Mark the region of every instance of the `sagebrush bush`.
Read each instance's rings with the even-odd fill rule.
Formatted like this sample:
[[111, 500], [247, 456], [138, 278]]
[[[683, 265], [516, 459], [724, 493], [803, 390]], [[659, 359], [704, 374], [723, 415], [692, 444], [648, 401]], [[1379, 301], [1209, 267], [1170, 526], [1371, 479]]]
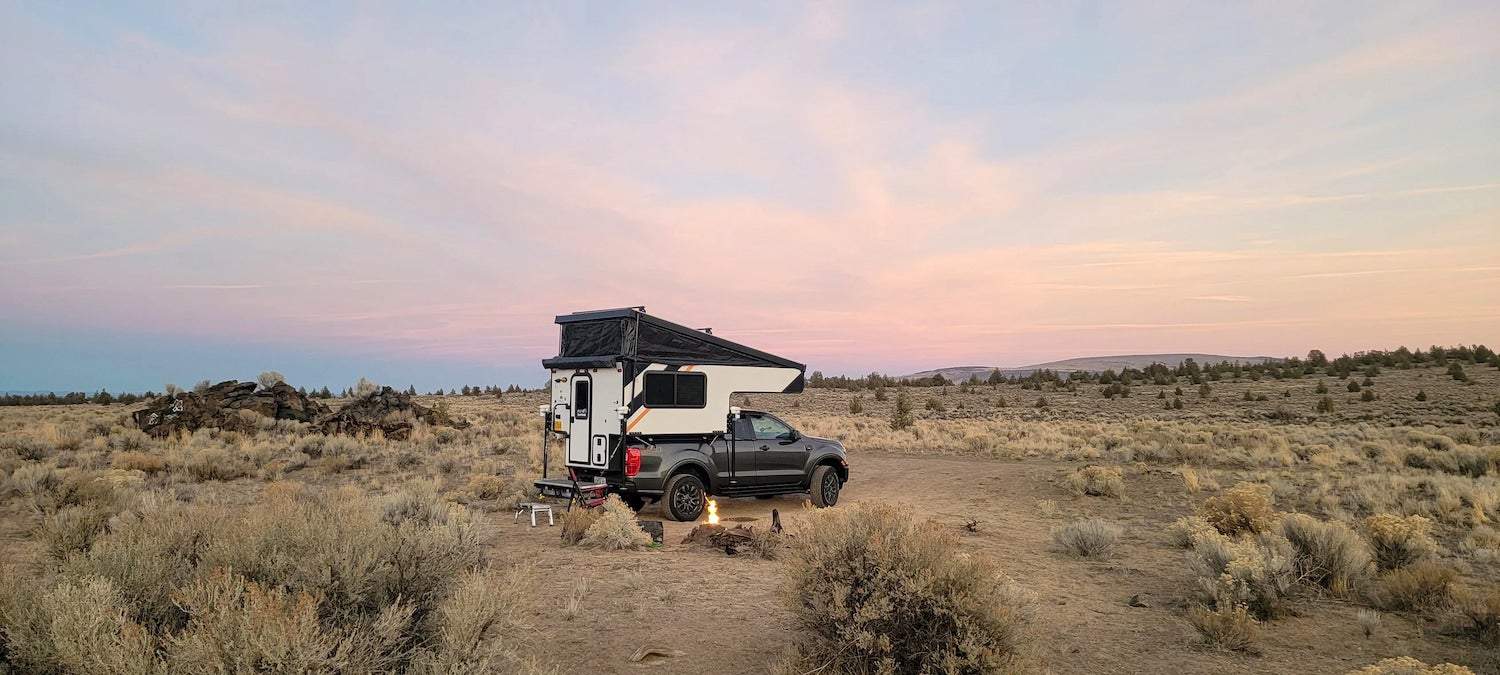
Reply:
[[128, 451], [115, 454], [112, 463], [113, 468], [124, 470], [139, 471], [149, 474], [153, 474], [165, 471], [167, 464], [165, 458], [150, 453], [135, 451]]
[[1073, 492], [1078, 495], [1119, 497], [1123, 495], [1124, 486], [1120, 471], [1097, 465], [1088, 465], [1075, 471], [1064, 479], [1065, 485]]
[[1167, 535], [1173, 545], [1182, 548], [1193, 548], [1198, 540], [1203, 537], [1217, 534], [1217, 530], [1203, 518], [1198, 516], [1186, 516], [1180, 518], [1166, 528]]
[[1199, 515], [1224, 534], [1232, 535], [1244, 532], [1259, 533], [1269, 531], [1279, 518], [1271, 503], [1272, 490], [1269, 485], [1241, 482], [1217, 495], [1208, 498], [1199, 509]]
[[44, 552], [51, 558], [58, 561], [65, 560], [70, 554], [88, 549], [98, 535], [104, 530], [109, 519], [114, 515], [112, 510], [95, 505], [83, 506], [66, 506], [44, 517], [32, 535], [41, 545]]
[[1500, 645], [1500, 586], [1491, 585], [1487, 588], [1460, 593], [1455, 602], [1459, 623], [1457, 627], [1460, 632], [1486, 645], [1493, 646]]
[[1295, 552], [1290, 543], [1280, 536], [1264, 533], [1233, 540], [1221, 535], [1200, 537], [1197, 541], [1189, 560], [1200, 588], [1218, 609], [1233, 605], [1244, 605], [1259, 619], [1272, 619], [1289, 614], [1297, 589], [1298, 578], [1294, 564]]
[[1077, 520], [1063, 527], [1052, 530], [1053, 543], [1059, 550], [1079, 557], [1099, 557], [1107, 554], [1117, 542], [1123, 531], [1120, 526], [1098, 518], [1087, 518]]
[[[319, 493], [294, 484], [267, 485], [262, 502], [231, 511], [213, 504], [184, 504], [163, 493], [145, 493], [135, 507], [117, 516], [93, 544], [31, 580], [8, 575], [0, 585], [0, 621], [8, 661], [23, 672], [242, 672], [249, 667], [298, 672], [386, 672], [410, 670], [420, 658], [432, 663], [471, 663], [451, 654], [443, 657], [444, 631], [457, 631], [454, 598], [479, 567], [482, 547], [471, 526], [471, 511], [441, 502], [430, 486], [414, 485], [393, 498], [371, 498], [354, 487]], [[507, 654], [504, 644], [468, 648], [468, 654]], [[54, 599], [88, 594], [90, 602], [60, 604]], [[80, 654], [100, 654], [95, 665], [79, 665]], [[153, 645], [154, 660], [139, 658], [141, 644]], [[486, 629], [486, 639], [508, 640], [510, 636]], [[497, 622], [512, 609], [489, 610]], [[515, 594], [500, 593], [501, 601], [515, 605]], [[509, 586], [487, 582], [488, 594]], [[480, 672], [451, 667], [443, 672]]]
[[1407, 656], [1398, 657], [1385, 659], [1360, 669], [1350, 671], [1345, 675], [1474, 675], [1473, 671], [1466, 667], [1447, 663], [1431, 666], [1417, 659]]
[[1453, 603], [1456, 584], [1459, 577], [1458, 571], [1450, 566], [1429, 562], [1418, 562], [1387, 572], [1381, 576], [1374, 589], [1372, 598], [1376, 605], [1383, 609], [1392, 610], [1420, 611], [1445, 607]]
[[1342, 523], [1321, 521], [1303, 514], [1289, 514], [1278, 523], [1278, 531], [1296, 550], [1294, 565], [1300, 579], [1327, 589], [1337, 596], [1347, 596], [1366, 582], [1373, 568], [1372, 558], [1368, 545], [1356, 532]]
[[1383, 570], [1391, 570], [1432, 558], [1437, 553], [1437, 544], [1428, 533], [1431, 521], [1420, 516], [1412, 515], [1404, 518], [1386, 513], [1379, 513], [1366, 518], [1363, 524], [1364, 533], [1369, 540], [1378, 566]]
[[563, 512], [559, 518], [560, 536], [564, 543], [577, 544], [582, 540], [588, 530], [602, 516], [602, 511], [595, 509], [576, 507]]
[[584, 546], [609, 550], [619, 550], [636, 549], [652, 545], [652, 537], [642, 529], [637, 521], [636, 513], [615, 494], [610, 494], [605, 500], [598, 519], [589, 526], [579, 543]]
[[917, 521], [909, 507], [891, 504], [859, 503], [851, 507], [815, 511], [808, 526], [800, 530], [788, 556], [784, 594], [803, 636], [780, 668], [781, 672], [987, 673], [1019, 667], [1030, 604], [986, 556], [961, 552], [955, 535], [938, 526]]
[[222, 448], [211, 447], [197, 451], [185, 462], [183, 468], [188, 474], [201, 481], [228, 481], [243, 477], [250, 473], [250, 469], [245, 463], [234, 457]]
[[1193, 607], [1189, 609], [1186, 616], [1189, 621], [1207, 643], [1235, 651], [1254, 651], [1259, 632], [1258, 623], [1243, 605], [1230, 604], [1212, 610], [1204, 607]]

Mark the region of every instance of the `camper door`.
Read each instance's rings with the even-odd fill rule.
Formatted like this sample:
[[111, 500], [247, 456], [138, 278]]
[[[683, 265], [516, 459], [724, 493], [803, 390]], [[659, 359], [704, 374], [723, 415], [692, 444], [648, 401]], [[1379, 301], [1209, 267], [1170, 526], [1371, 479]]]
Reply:
[[619, 418], [615, 409], [619, 406], [621, 377], [617, 368], [604, 368], [579, 371], [554, 378], [553, 410], [562, 430], [567, 433], [566, 463], [571, 466], [603, 469], [608, 467], [612, 450], [610, 434], [618, 434]]

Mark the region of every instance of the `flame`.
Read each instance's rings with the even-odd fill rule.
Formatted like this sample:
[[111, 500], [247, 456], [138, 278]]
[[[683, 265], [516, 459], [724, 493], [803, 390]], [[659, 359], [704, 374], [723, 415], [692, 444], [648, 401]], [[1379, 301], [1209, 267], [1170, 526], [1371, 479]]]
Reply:
[[719, 517], [717, 513], [717, 506], [715, 500], [708, 500], [708, 518], [706, 523], [712, 525], [717, 525], [719, 522]]

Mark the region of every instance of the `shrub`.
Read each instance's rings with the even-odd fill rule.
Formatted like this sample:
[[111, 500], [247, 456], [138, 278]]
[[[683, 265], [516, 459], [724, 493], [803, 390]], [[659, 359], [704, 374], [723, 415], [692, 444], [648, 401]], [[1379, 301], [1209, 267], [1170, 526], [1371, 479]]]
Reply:
[[852, 507], [816, 511], [809, 526], [795, 539], [789, 556], [784, 594], [803, 636], [781, 668], [782, 672], [804, 672], [820, 669], [826, 672], [977, 673], [1018, 669], [1030, 605], [987, 556], [961, 553], [955, 535], [933, 524], [917, 522], [909, 507], [879, 503], [859, 503]]
[[1334, 403], [1332, 398], [1325, 394], [1317, 403], [1315, 406], [1315, 411], [1319, 413], [1332, 413], [1334, 410]]
[[1380, 513], [1366, 518], [1362, 528], [1370, 542], [1378, 567], [1383, 570], [1391, 570], [1431, 558], [1437, 551], [1437, 544], [1428, 533], [1430, 522], [1425, 518], [1414, 515], [1404, 518], [1390, 514]]
[[1356, 622], [1361, 627], [1362, 631], [1366, 637], [1371, 637], [1379, 626], [1381, 622], [1382, 618], [1381, 614], [1375, 610], [1367, 608], [1361, 608], [1356, 611]]
[[1327, 386], [1326, 381], [1320, 380], [1317, 385], [1315, 389], [1315, 393], [1320, 394], [1326, 394], [1330, 392]]
[[261, 372], [256, 381], [261, 389], [269, 389], [277, 384], [285, 382], [285, 378], [281, 373], [274, 371]]
[[579, 543], [589, 529], [601, 516], [601, 511], [594, 509], [580, 507], [567, 510], [560, 516], [560, 534], [564, 543], [573, 544]]
[[198, 480], [203, 481], [224, 481], [233, 480], [248, 475], [249, 469], [244, 463], [230, 456], [228, 452], [221, 448], [206, 448], [193, 454], [184, 465], [186, 472]]
[[63, 561], [72, 553], [87, 550], [96, 538], [105, 528], [107, 522], [113, 514], [111, 510], [95, 505], [83, 506], [66, 506], [44, 518], [32, 536], [42, 545], [43, 551], [54, 560]]
[[439, 608], [437, 613], [438, 627], [436, 644], [418, 654], [413, 660], [413, 671], [419, 673], [465, 673], [518, 672], [515, 653], [505, 644], [512, 640], [519, 641], [527, 606], [525, 576], [515, 573], [503, 573], [492, 570], [479, 570], [466, 573], [461, 577], [454, 592]]
[[1365, 582], [1372, 567], [1372, 557], [1367, 544], [1356, 532], [1341, 523], [1320, 521], [1304, 514], [1290, 514], [1279, 522], [1279, 531], [1297, 552], [1294, 563], [1298, 576], [1304, 580], [1330, 590], [1336, 595], [1345, 596]]
[[1044, 396], [1038, 398], [1033, 407], [1040, 409], [1047, 408], [1051, 405], [1050, 404], [1047, 398]]
[[1365, 389], [1361, 394], [1361, 402], [1371, 402], [1376, 400], [1376, 396], [1373, 390]]
[[1361, 386], [1357, 381], [1350, 380], [1346, 388], [1349, 392], [1353, 393], [1357, 393], [1361, 391]]
[[852, 414], [860, 414], [864, 412], [862, 401], [860, 397], [856, 396], [856, 397], [851, 398], [849, 405], [849, 412]]
[[1428, 396], [1425, 392], [1425, 390], [1420, 390], [1420, 388], [1415, 397], [1415, 401], [1423, 402], [1428, 400]]
[[1206, 536], [1217, 536], [1217, 530], [1203, 518], [1198, 516], [1186, 516], [1179, 519], [1166, 528], [1169, 539], [1174, 545], [1180, 548], [1194, 548], [1198, 540]]
[[1386, 573], [1378, 581], [1372, 597], [1378, 607], [1389, 610], [1407, 610], [1418, 611], [1447, 606], [1454, 601], [1454, 586], [1458, 578], [1458, 572], [1454, 568], [1430, 562], [1418, 562]]
[[112, 461], [113, 468], [132, 471], [141, 471], [151, 475], [166, 470], [166, 460], [159, 456], [143, 452], [132, 452], [122, 452], [115, 455]]
[[1119, 497], [1123, 494], [1123, 481], [1119, 471], [1096, 465], [1088, 465], [1077, 470], [1064, 479], [1064, 483], [1071, 491], [1078, 495], [1085, 495]]
[[642, 529], [636, 519], [636, 512], [622, 502], [618, 495], [610, 494], [602, 506], [602, 512], [597, 520], [589, 526], [579, 544], [584, 546], [609, 550], [619, 550], [636, 549], [652, 545], [652, 537]]
[[1227, 606], [1244, 605], [1259, 619], [1277, 618], [1289, 612], [1298, 580], [1294, 565], [1295, 551], [1285, 539], [1275, 535], [1261, 534], [1236, 541], [1220, 536], [1199, 537], [1189, 560], [1200, 586], [1212, 599], [1214, 606], [1222, 610]]
[[476, 474], [471, 477], [464, 491], [478, 499], [494, 501], [499, 508], [514, 508], [532, 495], [532, 482], [519, 477], [482, 474]]
[[1469, 591], [1459, 594], [1456, 603], [1456, 610], [1461, 623], [1458, 627], [1460, 632], [1484, 644], [1491, 646], [1500, 645], [1500, 587], [1493, 586], [1479, 591]]
[[1098, 518], [1088, 518], [1075, 521], [1061, 528], [1055, 529], [1052, 533], [1054, 544], [1059, 550], [1081, 557], [1096, 557], [1105, 555], [1111, 550], [1122, 533], [1122, 527]]
[[1201, 607], [1193, 607], [1188, 610], [1187, 619], [1199, 633], [1207, 643], [1235, 651], [1253, 651], [1259, 631], [1258, 623], [1243, 605], [1229, 605], [1213, 610]]
[[1199, 509], [1199, 515], [1224, 534], [1233, 535], [1242, 532], [1266, 532], [1276, 523], [1278, 515], [1271, 504], [1272, 491], [1269, 485], [1241, 482], [1218, 495], [1209, 497]]
[[1445, 663], [1434, 666], [1430, 666], [1423, 662], [1408, 656], [1384, 659], [1376, 663], [1361, 669], [1349, 671], [1346, 675], [1474, 675], [1473, 671], [1466, 667]]

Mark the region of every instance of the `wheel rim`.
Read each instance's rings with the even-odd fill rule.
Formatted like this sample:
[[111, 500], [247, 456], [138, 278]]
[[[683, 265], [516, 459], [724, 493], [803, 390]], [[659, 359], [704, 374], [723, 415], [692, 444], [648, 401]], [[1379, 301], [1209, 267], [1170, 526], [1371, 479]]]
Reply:
[[702, 492], [692, 485], [684, 484], [675, 490], [672, 497], [672, 503], [675, 512], [682, 515], [695, 514], [702, 509]]
[[831, 473], [824, 478], [822, 486], [823, 499], [825, 503], [831, 504], [836, 502], [840, 488], [839, 479]]

